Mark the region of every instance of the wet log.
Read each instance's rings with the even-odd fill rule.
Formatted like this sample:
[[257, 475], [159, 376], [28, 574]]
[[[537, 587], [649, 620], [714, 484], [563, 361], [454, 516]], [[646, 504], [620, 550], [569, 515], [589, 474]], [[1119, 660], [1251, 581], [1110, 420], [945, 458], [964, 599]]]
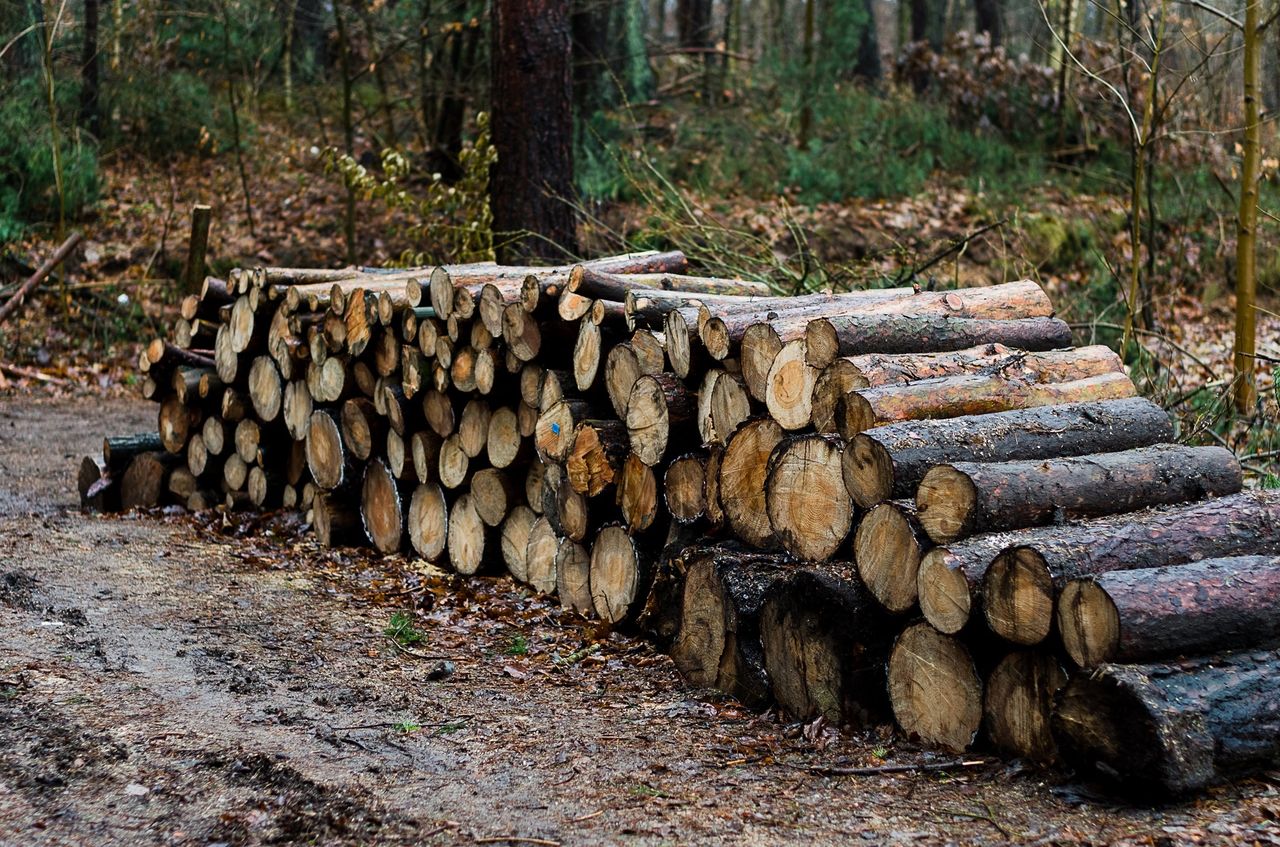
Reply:
[[1280, 554], [1280, 490], [1247, 492], [1183, 506], [1166, 507], [1063, 526], [1022, 531], [1028, 535], [997, 556], [984, 574], [982, 588], [984, 616], [992, 631], [1014, 644], [1037, 645], [1050, 634], [1056, 593], [1070, 580], [1108, 572], [1175, 565], [1212, 557]]
[[776, 701], [797, 719], [806, 720], [821, 716], [833, 723], [863, 727], [875, 724], [887, 714], [883, 677], [885, 657], [892, 628], [870, 594], [863, 587], [851, 563], [828, 563], [794, 570], [786, 578], [773, 583], [767, 591], [760, 614], [760, 634], [767, 671]]
[[525, 504], [521, 503], [511, 509], [501, 526], [499, 543], [502, 556], [508, 572], [518, 582], [524, 583], [528, 581], [527, 553], [530, 533], [538, 516]]
[[920, 524], [914, 505], [907, 501], [879, 503], [866, 513], [859, 522], [854, 538], [854, 559], [860, 575], [868, 589], [886, 610], [895, 613], [908, 612], [917, 602], [917, 578], [922, 558], [932, 546]]
[[895, 719], [905, 734], [927, 744], [958, 752], [964, 751], [972, 745], [982, 721], [982, 683], [969, 651], [960, 640], [939, 632], [926, 623], [916, 623], [904, 630], [893, 644], [888, 663], [888, 694]]
[[407, 534], [413, 550], [429, 562], [439, 561], [446, 549], [449, 530], [449, 505], [442, 488], [434, 482], [423, 482], [416, 487], [410, 501], [407, 519]]
[[616, 625], [631, 619], [637, 614], [643, 604], [653, 577], [653, 561], [650, 554], [637, 545], [634, 539], [620, 525], [609, 525], [600, 530], [591, 546], [590, 573], [590, 587], [595, 614], [604, 622]]
[[843, 544], [852, 528], [854, 506], [843, 484], [841, 464], [842, 443], [838, 438], [814, 434], [788, 437], [777, 444], [770, 456], [765, 484], [766, 510], [774, 538], [789, 553], [801, 561], [823, 561], [833, 556]]
[[1071, 659], [1082, 668], [1091, 668], [1106, 662], [1137, 662], [1250, 647], [1280, 638], [1280, 556], [1241, 556], [1211, 559], [1168, 567], [1110, 572], [1071, 581], [1064, 586], [1057, 601], [1056, 620], [1064, 648]]
[[684, 430], [692, 428], [696, 414], [696, 400], [679, 379], [670, 373], [645, 374], [637, 379], [631, 390], [627, 405], [625, 420], [632, 453], [649, 466], [655, 466], [661, 461], [673, 439], [680, 441]]
[[852, 438], [844, 454], [844, 478], [849, 491], [858, 505], [866, 509], [882, 500], [912, 498], [920, 481], [932, 466], [958, 461], [987, 462], [1041, 459], [1120, 451], [1173, 440], [1173, 425], [1166, 411], [1143, 397], [1097, 403], [1081, 403], [937, 420], [901, 422], [871, 429]]
[[768, 472], [768, 460], [774, 449], [783, 438], [783, 429], [770, 418], [761, 418], [744, 424], [730, 437], [720, 462], [718, 498], [730, 527], [735, 535], [749, 545], [760, 548], [772, 546], [775, 540], [767, 509], [765, 485]]
[[594, 610], [590, 587], [591, 554], [589, 550], [582, 544], [567, 538], [559, 541], [555, 556], [554, 570], [556, 577], [556, 592], [561, 604], [584, 616], [592, 615]]
[[108, 475], [106, 468], [92, 457], [87, 456], [82, 458], [77, 475], [77, 489], [79, 493], [81, 510], [94, 512], [111, 512], [119, 510], [119, 479]]
[[1066, 685], [1068, 677], [1060, 662], [1052, 653], [1035, 649], [1011, 652], [998, 662], [987, 678], [984, 693], [984, 724], [987, 735], [994, 746], [1012, 756], [1043, 764], [1053, 763], [1057, 757], [1057, 747], [1051, 730], [1051, 718], [1057, 693]]
[[160, 434], [155, 431], [128, 435], [107, 437], [103, 439], [102, 456], [106, 472], [111, 475], [121, 474], [132, 460], [141, 454], [159, 452], [164, 449]]
[[1280, 650], [1261, 650], [1201, 657], [1168, 664], [1123, 665], [1110, 663], [1074, 678], [1063, 693], [1053, 719], [1053, 728], [1065, 760], [1109, 778], [1124, 793], [1156, 798], [1188, 794], [1275, 761], [1280, 749]]
[[791, 571], [789, 565], [777, 555], [743, 553], [727, 549], [710, 548], [685, 553], [685, 578], [678, 635], [671, 649], [671, 656], [686, 681], [695, 686], [714, 689], [737, 698], [750, 707], [764, 706], [770, 698], [770, 688], [760, 636], [760, 618], [765, 596], [772, 585]]
[[1138, 392], [1131, 379], [1124, 373], [1108, 373], [1064, 383], [1042, 383], [994, 375], [962, 375], [850, 392], [837, 407], [837, 427], [847, 440], [866, 430], [900, 421], [948, 418], [1005, 412], [1042, 406], [1104, 401], [1133, 397]]
[[699, 453], [689, 453], [674, 459], [668, 467], [664, 476], [662, 488], [667, 508], [673, 519], [681, 523], [690, 524], [699, 520], [705, 514], [705, 484], [706, 456]]
[[170, 395], [161, 405], [158, 414], [158, 430], [162, 446], [168, 452], [175, 455], [183, 452], [190, 435], [198, 430], [202, 422], [202, 415], [198, 408], [185, 405], [174, 395]]
[[980, 608], [981, 581], [993, 559], [1012, 544], [1018, 543], [1019, 531], [978, 535], [943, 546], [935, 547], [922, 556], [916, 582], [920, 609], [927, 622], [944, 635], [960, 634]]
[[1236, 493], [1242, 488], [1242, 469], [1233, 453], [1220, 447], [1193, 447], [1165, 444], [1126, 451], [1047, 460], [988, 463], [961, 462], [936, 466], [922, 478], [916, 498], [922, 525], [936, 543], [946, 543], [970, 534], [1038, 526], [1066, 518], [1094, 517]]

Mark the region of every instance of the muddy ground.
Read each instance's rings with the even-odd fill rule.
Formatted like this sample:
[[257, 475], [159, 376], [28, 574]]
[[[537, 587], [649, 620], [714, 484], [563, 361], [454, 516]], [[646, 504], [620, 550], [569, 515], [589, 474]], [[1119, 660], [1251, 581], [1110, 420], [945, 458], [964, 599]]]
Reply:
[[[234, 523], [179, 514], [92, 516], [78, 513], [72, 485], [77, 460], [100, 449], [102, 435], [154, 427], [154, 406], [96, 398], [54, 399], [0, 396], [0, 844], [565, 844], [1204, 843], [1280, 842], [1280, 774], [1262, 775], [1189, 804], [1153, 809], [1119, 805], [1097, 788], [1013, 764], [993, 763], [941, 772], [850, 778], [814, 773], [822, 767], [927, 762], [930, 757], [883, 732], [852, 736], [792, 724], [683, 687], [670, 662], [641, 640], [599, 634], [499, 577], [459, 584], [421, 563], [318, 550], [289, 518]], [[404, 649], [382, 634], [396, 610], [411, 610], [426, 640]]]

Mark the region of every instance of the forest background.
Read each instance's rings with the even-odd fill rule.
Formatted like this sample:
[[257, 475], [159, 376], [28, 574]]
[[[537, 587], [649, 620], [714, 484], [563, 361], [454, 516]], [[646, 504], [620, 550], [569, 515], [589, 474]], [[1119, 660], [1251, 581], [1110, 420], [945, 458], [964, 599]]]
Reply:
[[535, 240], [534, 252], [580, 256], [639, 249], [683, 249], [702, 271], [765, 280], [781, 293], [913, 283], [937, 289], [1031, 277], [1044, 284], [1082, 343], [1108, 343], [1121, 351], [1142, 389], [1178, 415], [1184, 442], [1229, 444], [1262, 485], [1280, 485], [1277, 369], [1280, 365], [1280, 194], [1274, 118], [1280, 103], [1280, 6], [1228, 0], [572, 0], [0, 0], [0, 298], [8, 296], [72, 229], [86, 240], [30, 307], [0, 326], [0, 389], [128, 390], [138, 343], [162, 333], [188, 283], [184, 263], [193, 204], [213, 206], [207, 271], [218, 276], [237, 265], [306, 266], [424, 264], [487, 258], [529, 243], [533, 231], [494, 232], [490, 192], [497, 153], [491, 123], [519, 133], [523, 104], [501, 102], [493, 21], [498, 11], [532, 25], [551, 10], [564, 24], [571, 81], [562, 110], [573, 165], [548, 169], [538, 190], [572, 213], [569, 230]]

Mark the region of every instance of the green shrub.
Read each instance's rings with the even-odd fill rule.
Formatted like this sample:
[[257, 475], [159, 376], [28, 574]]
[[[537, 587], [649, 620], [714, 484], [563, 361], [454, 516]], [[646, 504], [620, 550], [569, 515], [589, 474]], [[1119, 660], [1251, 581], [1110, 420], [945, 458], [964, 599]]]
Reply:
[[106, 88], [107, 114], [112, 116], [110, 142], [112, 146], [126, 147], [158, 158], [181, 152], [216, 152], [223, 138], [230, 138], [232, 133], [222, 131], [228, 121], [214, 94], [200, 77], [185, 71], [139, 72], [116, 81]]
[[[0, 245], [19, 238], [30, 225], [58, 220], [59, 206], [52, 140], [47, 109], [39, 83], [33, 78], [0, 87]], [[96, 150], [86, 137], [64, 127], [58, 132], [63, 184], [64, 210], [67, 221], [77, 217], [98, 197], [99, 179]], [[74, 103], [75, 88], [59, 86], [56, 98], [59, 104]]]

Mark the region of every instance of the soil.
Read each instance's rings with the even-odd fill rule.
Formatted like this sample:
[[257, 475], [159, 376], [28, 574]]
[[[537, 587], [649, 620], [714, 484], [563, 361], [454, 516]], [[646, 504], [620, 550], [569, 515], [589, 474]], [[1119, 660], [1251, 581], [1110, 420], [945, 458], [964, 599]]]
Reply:
[[[1071, 782], [1071, 776], [993, 760], [937, 771], [841, 778], [819, 772], [828, 767], [928, 763], [935, 759], [883, 730], [853, 735], [816, 724], [804, 726], [684, 687], [669, 660], [637, 637], [600, 632], [500, 577], [462, 581], [413, 559], [318, 549], [294, 516], [86, 515], [78, 511], [73, 482], [78, 458], [100, 451], [102, 434], [154, 428], [154, 406], [125, 400], [10, 395], [0, 399], [0, 844], [590, 844], [1109, 843], [1148, 844], [1280, 842], [1280, 774], [1262, 774], [1187, 804], [1157, 808], [1126, 806], [1103, 788]], [[396, 611], [408, 612], [422, 640], [404, 646], [383, 634]]]

